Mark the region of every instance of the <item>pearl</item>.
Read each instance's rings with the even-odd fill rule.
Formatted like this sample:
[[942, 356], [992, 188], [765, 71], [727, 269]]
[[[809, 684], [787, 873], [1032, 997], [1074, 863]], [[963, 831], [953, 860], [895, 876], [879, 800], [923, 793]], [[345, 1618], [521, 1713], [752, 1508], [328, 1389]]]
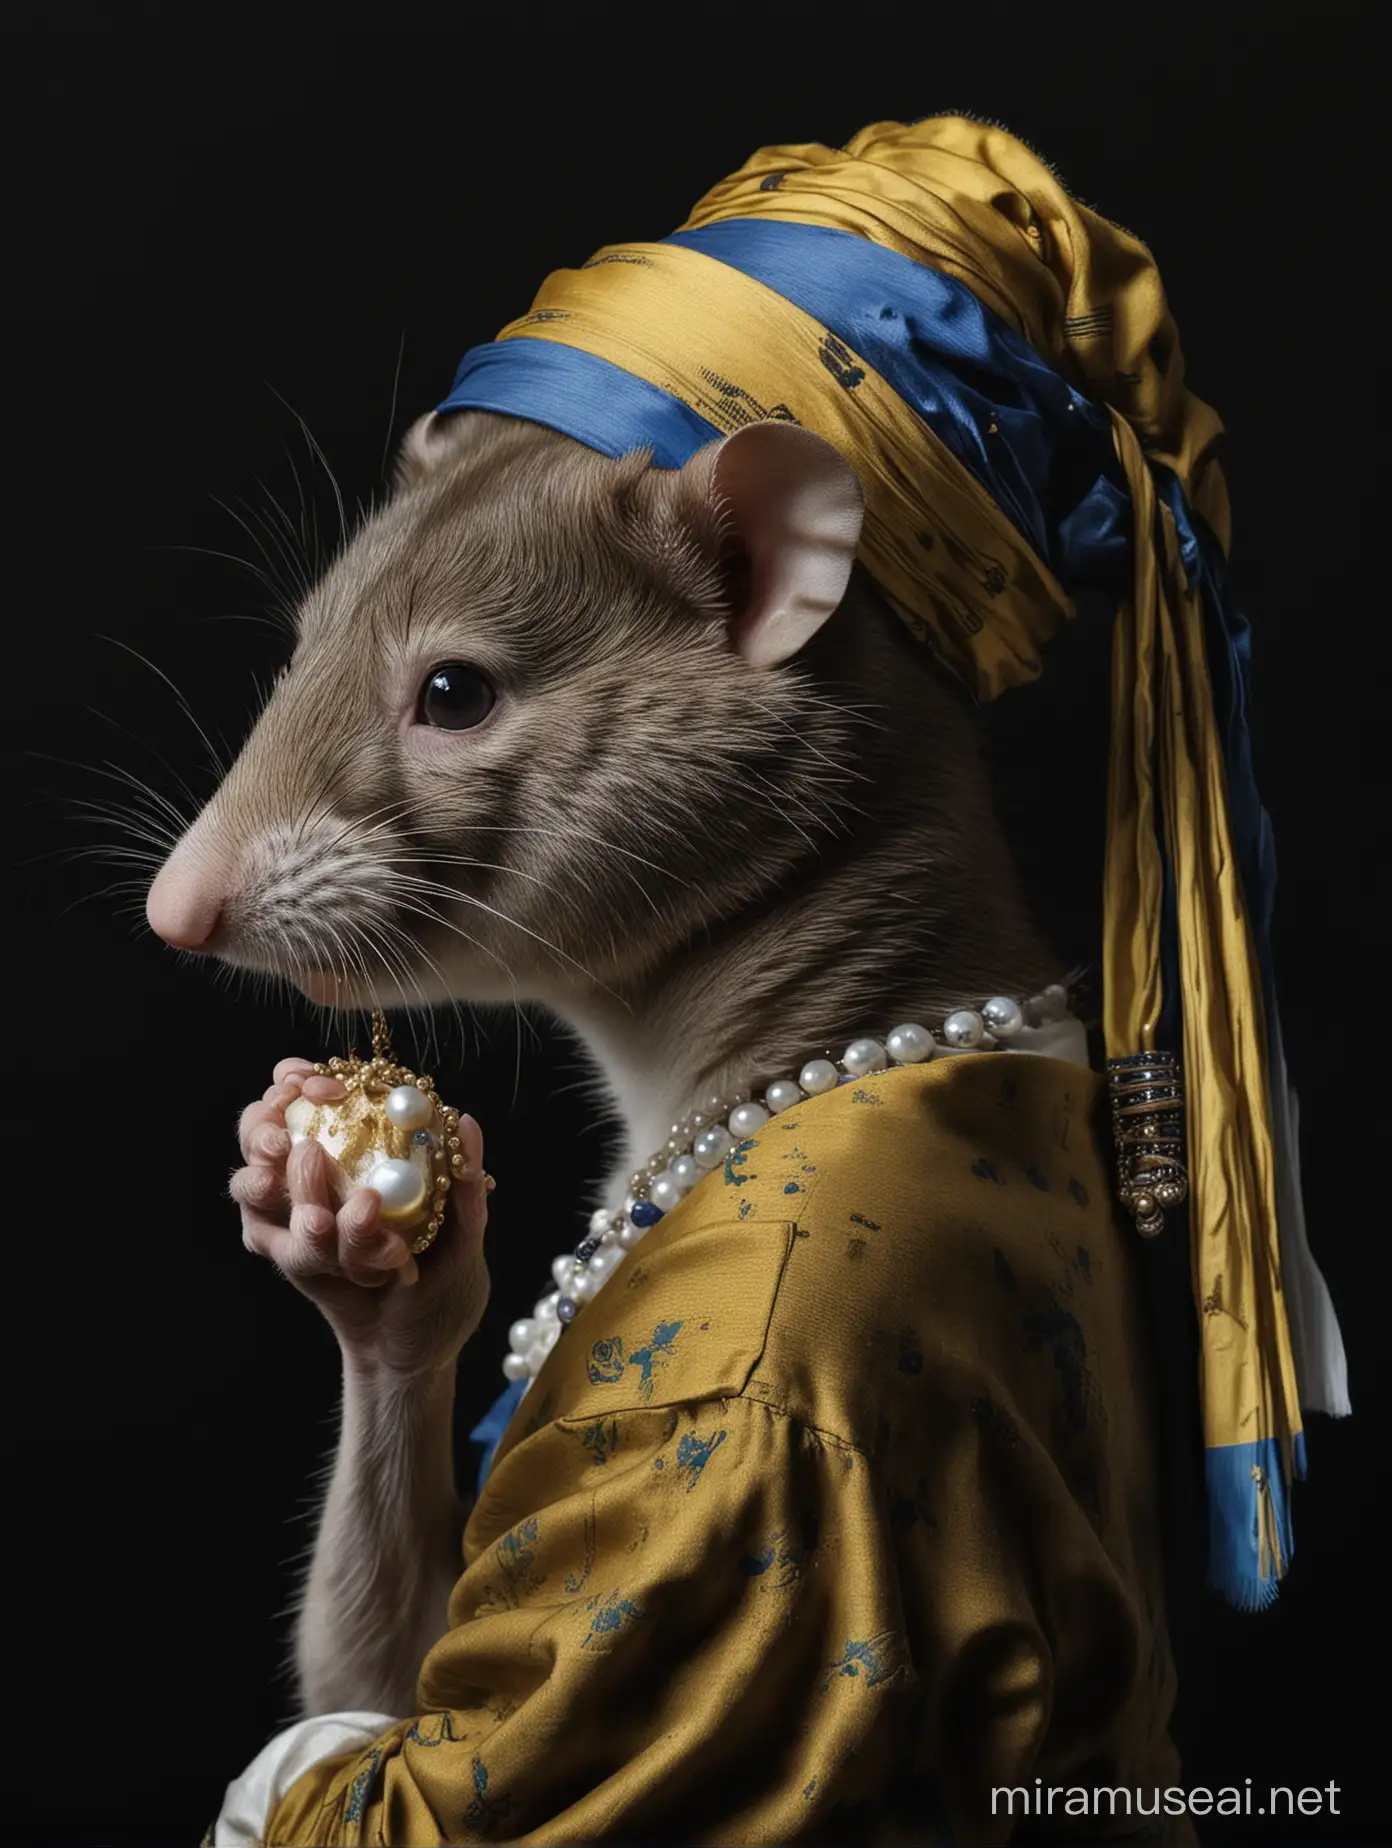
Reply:
[[855, 1076], [864, 1076], [884, 1070], [887, 1062], [885, 1046], [871, 1038], [862, 1038], [854, 1041], [847, 1047], [842, 1059], [842, 1063], [847, 1072]]
[[936, 1049], [936, 1042], [930, 1030], [918, 1024], [907, 1023], [894, 1028], [886, 1040], [886, 1049], [891, 1060], [898, 1064], [911, 1064], [930, 1059]]
[[511, 1325], [508, 1337], [510, 1346], [514, 1353], [522, 1355], [533, 1345], [538, 1333], [538, 1323], [535, 1318], [520, 1318]]
[[664, 1213], [673, 1209], [681, 1200], [684, 1190], [679, 1181], [671, 1173], [662, 1173], [654, 1179], [650, 1187], [650, 1199], [652, 1204]]
[[429, 1097], [412, 1084], [394, 1087], [387, 1095], [384, 1106], [387, 1117], [396, 1127], [409, 1131], [430, 1127], [435, 1115], [434, 1107]]
[[998, 1040], [1014, 1036], [1024, 1024], [1024, 1014], [1019, 1004], [1013, 998], [998, 996], [987, 1001], [982, 1008], [982, 1018], [988, 1030]]
[[754, 1135], [769, 1119], [769, 1112], [761, 1105], [751, 1102], [744, 1102], [733, 1109], [728, 1120], [729, 1130], [736, 1139], [741, 1140]]
[[533, 1378], [540, 1372], [547, 1356], [554, 1346], [561, 1332], [561, 1323], [558, 1321], [549, 1325], [546, 1334], [537, 1340], [526, 1357]]
[[562, 1290], [568, 1289], [575, 1273], [574, 1259], [571, 1254], [563, 1254], [554, 1260], [551, 1268], [553, 1277], [558, 1287]]
[[728, 1130], [722, 1125], [715, 1125], [701, 1131], [696, 1137], [691, 1151], [697, 1162], [703, 1169], [710, 1170], [718, 1166], [733, 1146], [733, 1140]]
[[[762, 1102], [753, 1101], [748, 1090], [706, 1094], [688, 1119], [673, 1125], [664, 1153], [654, 1154], [632, 1174], [621, 1212], [600, 1206], [589, 1216], [589, 1233], [574, 1253], [557, 1257], [551, 1269], [558, 1288], [538, 1301], [533, 1315], [512, 1324], [503, 1372], [528, 1391], [563, 1330], [615, 1273], [623, 1259], [705, 1174], [717, 1168], [736, 1144], [756, 1135], [772, 1116], [795, 1107], [806, 1095], [819, 1096], [866, 1075], [930, 1059], [940, 1050], [990, 1049], [1012, 1038], [1025, 1025], [1068, 1014], [1067, 990], [1057, 984], [1022, 1005], [1009, 996], [993, 996], [978, 1009], [962, 1008], [949, 1015], [941, 1030], [942, 1048], [931, 1031], [917, 1022], [900, 1023], [882, 1042], [867, 1036], [849, 1044], [839, 1064], [824, 1056], [807, 1062], [796, 1081], [781, 1078], [767, 1085]], [[1139, 1192], [1131, 1210], [1148, 1209], [1155, 1221], [1141, 1219], [1141, 1231], [1148, 1235], [1159, 1225], [1160, 1209], [1183, 1196], [1183, 1186], [1165, 1182]], [[382, 1169], [407, 1168], [417, 1200], [427, 1185], [408, 1164], [385, 1162]], [[421, 1107], [409, 1086], [398, 1087], [413, 1112]], [[414, 1142], [435, 1144], [436, 1138], [415, 1133]], [[455, 1128], [446, 1115], [447, 1135]]]
[[947, 1044], [955, 1048], [971, 1048], [979, 1044], [985, 1031], [981, 1016], [973, 1010], [959, 1010], [949, 1015], [944, 1022], [943, 1037]]
[[426, 1178], [417, 1167], [405, 1160], [387, 1159], [378, 1163], [371, 1171], [365, 1184], [381, 1194], [383, 1216], [387, 1218], [405, 1217], [419, 1208], [426, 1195]]

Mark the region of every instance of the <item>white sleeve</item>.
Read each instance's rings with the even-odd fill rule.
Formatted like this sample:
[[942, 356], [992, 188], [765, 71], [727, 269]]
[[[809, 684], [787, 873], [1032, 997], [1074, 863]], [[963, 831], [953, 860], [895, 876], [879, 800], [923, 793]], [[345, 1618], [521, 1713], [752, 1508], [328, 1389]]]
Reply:
[[394, 1724], [399, 1716], [363, 1711], [348, 1711], [308, 1717], [275, 1734], [228, 1788], [212, 1832], [213, 1848], [260, 1848], [266, 1820], [293, 1783], [311, 1767], [327, 1757], [357, 1747], [364, 1747]]

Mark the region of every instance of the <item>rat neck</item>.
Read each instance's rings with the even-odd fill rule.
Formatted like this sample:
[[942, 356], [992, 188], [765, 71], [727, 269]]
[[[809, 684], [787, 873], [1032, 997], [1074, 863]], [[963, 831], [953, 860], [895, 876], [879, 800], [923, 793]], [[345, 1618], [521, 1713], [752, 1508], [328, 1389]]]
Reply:
[[[840, 1054], [856, 1036], [882, 1037], [904, 1021], [937, 1027], [946, 1013], [999, 993], [1021, 998], [1062, 977], [1062, 965], [1028, 915], [1015, 866], [993, 815], [972, 722], [956, 707], [956, 720], [938, 713], [922, 765], [903, 733], [858, 806], [855, 827], [817, 845], [797, 874], [678, 946], [615, 990], [592, 989], [550, 997], [552, 1006], [583, 1041], [604, 1077], [625, 1132], [619, 1167], [603, 1198], [622, 1190], [622, 1177], [663, 1147], [674, 1125], [711, 1092], [760, 1091], [774, 1078], [795, 1077], [808, 1058]], [[941, 787], [944, 737], [956, 748], [957, 773], [946, 801]]]
[[[632, 999], [630, 1013], [610, 997], [591, 996], [567, 1006], [562, 1014], [600, 1068], [625, 1134], [616, 1172], [623, 1176], [663, 1147], [674, 1125], [713, 1091], [727, 1096], [742, 1089], [757, 1095], [774, 1078], [795, 1077], [806, 1060], [825, 1055], [837, 1058], [852, 1039], [868, 1034], [880, 1038], [905, 1021], [936, 1025], [955, 1007], [977, 1005], [991, 993], [1024, 998], [1063, 973], [1044, 953], [1020, 959], [990, 954], [983, 931], [952, 944], [926, 945], [923, 957], [898, 967], [873, 940], [874, 922], [865, 936], [848, 927], [844, 910], [838, 912], [835, 936], [781, 908], [771, 908], [755, 929], [734, 943], [688, 954], [684, 967]], [[847, 896], [833, 885], [822, 894], [834, 906]]]

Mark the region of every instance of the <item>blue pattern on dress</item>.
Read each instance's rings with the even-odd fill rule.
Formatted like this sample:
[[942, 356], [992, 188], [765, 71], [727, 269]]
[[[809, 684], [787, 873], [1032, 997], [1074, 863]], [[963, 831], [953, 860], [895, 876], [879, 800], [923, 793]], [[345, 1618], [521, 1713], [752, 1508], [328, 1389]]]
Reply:
[[591, 1599], [585, 1608], [593, 1614], [589, 1630], [580, 1647], [587, 1648], [592, 1641], [612, 1636], [621, 1631], [626, 1623], [643, 1619], [645, 1615], [641, 1608], [615, 1590], [605, 1596]]
[[689, 1472], [688, 1493], [695, 1487], [712, 1454], [726, 1439], [727, 1431], [723, 1429], [705, 1440], [692, 1434], [686, 1434], [679, 1440], [677, 1454], [677, 1470], [679, 1474]]
[[868, 1690], [889, 1679], [895, 1671], [893, 1661], [896, 1632], [887, 1629], [868, 1639], [847, 1641], [841, 1658], [828, 1665], [827, 1677], [821, 1691], [826, 1692], [834, 1680], [845, 1678], [860, 1680]]

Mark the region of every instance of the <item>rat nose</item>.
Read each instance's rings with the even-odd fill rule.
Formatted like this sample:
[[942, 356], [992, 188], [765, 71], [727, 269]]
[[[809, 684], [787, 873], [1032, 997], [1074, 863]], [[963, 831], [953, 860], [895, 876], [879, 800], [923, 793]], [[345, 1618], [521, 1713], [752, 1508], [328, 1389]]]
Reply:
[[190, 950], [203, 950], [208, 946], [218, 926], [223, 904], [223, 895], [218, 882], [208, 871], [176, 849], [157, 874], [147, 896], [146, 915], [151, 928], [172, 946]]

